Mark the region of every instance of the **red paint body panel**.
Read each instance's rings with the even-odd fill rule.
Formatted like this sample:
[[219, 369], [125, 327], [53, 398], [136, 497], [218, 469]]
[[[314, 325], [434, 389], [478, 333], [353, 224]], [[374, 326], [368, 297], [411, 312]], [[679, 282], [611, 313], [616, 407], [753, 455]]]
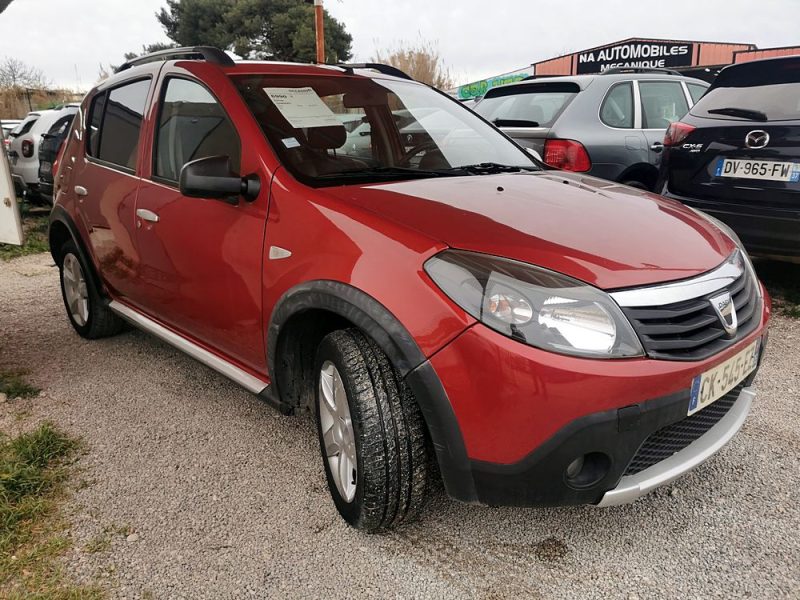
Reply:
[[769, 316], [768, 310], [762, 315], [761, 324], [754, 332], [726, 351], [703, 361], [683, 362], [646, 359], [608, 360], [591, 360], [560, 355], [525, 346], [478, 323], [430, 359], [453, 405], [470, 459], [509, 465], [518, 462], [573, 420], [594, 413], [626, 406], [689, 389], [693, 378], [736, 354], [764, 333]]
[[390, 311], [410, 332], [425, 356], [430, 356], [475, 321], [459, 309], [430, 281], [421, 267], [427, 258], [445, 248], [443, 244], [406, 227], [391, 222], [353, 203], [338, 198], [324, 190], [314, 190], [300, 184], [285, 171], [280, 169], [274, 179], [265, 253], [271, 244], [290, 250], [293, 257], [283, 260], [265, 260], [263, 288], [266, 321], [270, 319], [271, 309], [287, 290], [301, 282], [322, 279], [343, 282], [366, 292]]
[[476, 177], [430, 179], [380, 185], [333, 188], [329, 193], [431, 237], [449, 246], [512, 258], [554, 270], [604, 289], [624, 288], [692, 277], [717, 267], [736, 249], [731, 240], [679, 203], [650, 194], [594, 178], [574, 174], [549, 172], [545, 174], [524, 173]]

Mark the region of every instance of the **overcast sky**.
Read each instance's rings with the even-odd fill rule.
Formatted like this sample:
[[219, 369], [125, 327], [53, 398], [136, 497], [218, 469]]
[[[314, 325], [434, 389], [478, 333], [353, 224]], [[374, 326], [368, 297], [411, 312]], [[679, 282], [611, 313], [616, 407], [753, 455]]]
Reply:
[[[458, 84], [516, 69], [543, 59], [629, 37], [645, 37], [754, 43], [761, 47], [800, 45], [797, 23], [798, 0], [578, 0], [551, 2], [528, 0], [405, 0], [325, 0], [326, 8], [346, 25], [353, 38], [354, 59], [366, 61], [379, 49], [395, 46], [403, 40], [434, 40]], [[0, 57], [13, 56], [42, 69], [50, 80], [59, 85], [87, 89], [97, 78], [99, 64], [120, 64], [126, 51], [141, 49], [142, 44], [167, 40], [154, 15], [166, 0], [14, 0], [0, 17]]]

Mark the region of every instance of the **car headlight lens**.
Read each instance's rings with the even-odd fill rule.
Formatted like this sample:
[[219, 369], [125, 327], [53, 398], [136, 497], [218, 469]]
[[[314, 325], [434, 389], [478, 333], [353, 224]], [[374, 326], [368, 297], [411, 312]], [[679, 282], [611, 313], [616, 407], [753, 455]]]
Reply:
[[572, 355], [599, 358], [615, 358], [643, 356], [643, 349], [630, 324], [614, 301], [605, 292], [572, 278], [518, 261], [466, 251], [447, 250], [428, 260], [424, 266], [426, 272], [448, 297], [468, 313], [489, 327], [509, 337], [537, 348]]

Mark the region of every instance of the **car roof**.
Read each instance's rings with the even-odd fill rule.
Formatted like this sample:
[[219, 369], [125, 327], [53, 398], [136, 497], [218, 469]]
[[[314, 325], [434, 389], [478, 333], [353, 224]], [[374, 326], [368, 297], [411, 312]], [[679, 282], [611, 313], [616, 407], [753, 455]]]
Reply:
[[710, 85], [702, 80], [683, 75], [664, 72], [655, 72], [639, 73], [634, 72], [598, 74], [535, 77], [493, 88], [486, 93], [487, 97], [493, 90], [500, 89], [507, 90], [516, 86], [523, 87], [527, 84], [538, 83], [576, 83], [583, 91], [596, 80], [604, 81], [610, 84], [620, 81], [641, 80], [673, 80]]
[[401, 77], [379, 72], [370, 68], [363, 68], [359, 65], [333, 65], [289, 62], [244, 60], [236, 61], [231, 64], [219, 64], [207, 61], [182, 58], [173, 60], [147, 62], [129, 67], [116, 73], [96, 86], [93, 91], [113, 87], [116, 83], [131, 79], [142, 73], [153, 73], [164, 65], [171, 69], [183, 69], [192, 70], [193, 65], [206, 64], [212, 64], [229, 76], [266, 75], [343, 77], [358, 77], [387, 79], [399, 81], [410, 80]]

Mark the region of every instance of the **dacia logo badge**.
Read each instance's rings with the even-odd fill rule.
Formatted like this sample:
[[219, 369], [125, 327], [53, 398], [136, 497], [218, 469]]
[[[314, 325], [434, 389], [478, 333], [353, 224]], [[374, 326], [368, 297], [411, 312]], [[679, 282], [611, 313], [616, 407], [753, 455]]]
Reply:
[[738, 328], [738, 324], [735, 305], [729, 292], [726, 291], [710, 299], [710, 303], [721, 323], [727, 335], [732, 338], [736, 335]]

